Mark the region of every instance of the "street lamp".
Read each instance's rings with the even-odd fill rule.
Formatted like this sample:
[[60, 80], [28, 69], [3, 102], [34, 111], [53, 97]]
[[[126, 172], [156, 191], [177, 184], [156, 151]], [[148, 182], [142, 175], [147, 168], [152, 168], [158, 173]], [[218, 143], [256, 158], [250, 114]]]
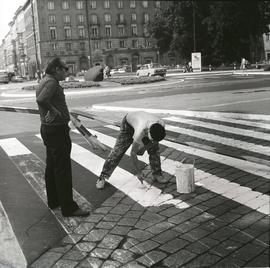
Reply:
[[195, 15], [195, 0], [193, 0], [192, 3], [192, 7], [193, 23], [193, 52], [196, 52], [196, 30]]

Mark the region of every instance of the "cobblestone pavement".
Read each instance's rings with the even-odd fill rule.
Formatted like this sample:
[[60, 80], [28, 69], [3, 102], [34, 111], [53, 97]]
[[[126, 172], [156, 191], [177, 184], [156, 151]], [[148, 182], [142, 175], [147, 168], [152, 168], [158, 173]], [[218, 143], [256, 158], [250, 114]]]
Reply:
[[[151, 200], [150, 205], [144, 206], [119, 189], [88, 217], [79, 222], [76, 226], [59, 244], [52, 248], [30, 265], [31, 268], [66, 267], [128, 267], [132, 268], [149, 267], [269, 267], [269, 192], [270, 188], [269, 179], [269, 140], [245, 135], [244, 130], [251, 131], [252, 129], [268, 137], [270, 120], [251, 120], [241, 119], [237, 125], [233, 120], [208, 118], [192, 116], [188, 120], [196, 120], [201, 123], [212, 123], [216, 120], [228, 129], [214, 130], [212, 125], [199, 126], [190, 121], [180, 125], [189, 132], [179, 134], [168, 133], [175, 137], [175, 147], [169, 146], [168, 142], [162, 145], [162, 163], [168, 180], [167, 184], [152, 183], [149, 166], [145, 166], [144, 173], [151, 188], [160, 189], [162, 194], [171, 196], [171, 202], [161, 202], [157, 205], [156, 200]], [[195, 172], [196, 188], [193, 193], [185, 194], [178, 193], [176, 189], [175, 176], [169, 171], [176, 168], [171, 166], [187, 156], [195, 158]], [[244, 131], [232, 134], [227, 132], [230, 127], [240, 128]], [[195, 131], [209, 133], [208, 139], [202, 143], [203, 136], [197, 135]], [[210, 134], [220, 135], [220, 141], [215, 140]], [[168, 125], [177, 126], [176, 122], [166, 121]], [[108, 133], [103, 128], [99, 128], [99, 132]], [[109, 133], [116, 138], [117, 131]], [[182, 150], [178, 149], [177, 145], [184, 146]], [[261, 151], [256, 151], [256, 146], [260, 146]], [[211, 153], [215, 153], [215, 157], [211, 160]], [[221, 136], [228, 139], [221, 142]], [[144, 198], [152, 198], [150, 194]], [[119, 112], [118, 119], [123, 115]], [[261, 124], [261, 129], [255, 124]], [[253, 122], [254, 126], [247, 125]], [[110, 115], [106, 119], [111, 120]]]

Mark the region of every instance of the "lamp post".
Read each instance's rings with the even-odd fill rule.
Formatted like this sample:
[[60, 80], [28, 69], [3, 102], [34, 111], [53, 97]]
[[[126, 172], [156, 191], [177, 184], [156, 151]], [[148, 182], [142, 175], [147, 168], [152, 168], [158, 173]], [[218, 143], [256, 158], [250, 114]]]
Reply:
[[31, 5], [32, 17], [33, 29], [34, 43], [35, 51], [36, 67], [38, 72], [37, 73], [39, 77], [39, 79], [41, 78], [41, 74], [40, 65], [37, 52], [37, 42], [36, 33], [35, 22], [34, 11], [33, 0], [31, 0]]
[[196, 30], [195, 15], [195, 0], [193, 0], [192, 3], [192, 8], [193, 24], [193, 52], [196, 52]]
[[90, 35], [89, 19], [89, 13], [88, 0], [85, 0], [85, 4], [86, 16], [87, 29], [88, 41], [88, 45], [89, 53], [88, 57], [89, 63], [89, 68], [93, 67], [92, 66], [91, 48]]

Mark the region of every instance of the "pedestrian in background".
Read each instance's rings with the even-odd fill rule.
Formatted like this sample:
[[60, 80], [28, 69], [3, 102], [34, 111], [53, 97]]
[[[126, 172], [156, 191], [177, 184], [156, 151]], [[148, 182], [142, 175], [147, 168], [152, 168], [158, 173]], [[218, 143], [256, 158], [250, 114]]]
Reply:
[[[242, 70], [242, 74], [244, 75], [246, 71], [247, 65], [247, 60], [244, 58], [241, 59], [240, 69]], [[247, 72], [246, 75], [248, 75]]]
[[132, 143], [132, 147], [130, 155], [135, 169], [135, 174], [141, 182], [144, 178], [144, 177], [139, 166], [139, 161], [136, 155], [143, 155], [146, 150], [149, 155], [149, 160], [153, 177], [153, 181], [157, 180], [160, 183], [166, 183], [167, 181], [162, 175], [159, 147], [159, 142], [166, 136], [165, 125], [163, 121], [154, 115], [141, 111], [136, 112], [131, 112], [125, 115], [120, 126], [120, 132], [117, 138], [116, 143], [105, 162], [100, 176], [96, 183], [97, 190], [104, 188], [106, 180], [110, 177], [114, 170], [117, 166], [125, 153]]
[[60, 85], [59, 82], [66, 79], [68, 68], [64, 61], [63, 61], [58, 57], [49, 62], [45, 71], [46, 75], [40, 82], [36, 91], [36, 100], [39, 109], [41, 122], [41, 134], [44, 144], [46, 147], [46, 160], [45, 179], [48, 205], [50, 209], [54, 209], [60, 206], [63, 217], [78, 216], [88, 216], [89, 212], [80, 209], [77, 204], [73, 199], [72, 186], [72, 172], [70, 155], [71, 151], [71, 141], [69, 133], [70, 129], [68, 125], [70, 118], [69, 113], [64, 94], [63, 89]]

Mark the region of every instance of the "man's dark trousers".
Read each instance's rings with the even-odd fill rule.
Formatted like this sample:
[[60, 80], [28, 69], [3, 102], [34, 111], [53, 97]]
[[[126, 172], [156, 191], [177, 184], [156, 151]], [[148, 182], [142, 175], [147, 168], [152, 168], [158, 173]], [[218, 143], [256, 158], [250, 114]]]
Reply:
[[72, 188], [72, 174], [70, 154], [71, 152], [71, 141], [69, 133], [70, 129], [68, 125], [50, 126], [45, 125], [41, 124], [41, 135], [43, 140], [46, 147], [46, 163], [45, 176], [46, 188], [48, 205], [52, 210], [60, 205], [63, 216], [67, 216], [79, 208], [77, 204], [73, 199]]

